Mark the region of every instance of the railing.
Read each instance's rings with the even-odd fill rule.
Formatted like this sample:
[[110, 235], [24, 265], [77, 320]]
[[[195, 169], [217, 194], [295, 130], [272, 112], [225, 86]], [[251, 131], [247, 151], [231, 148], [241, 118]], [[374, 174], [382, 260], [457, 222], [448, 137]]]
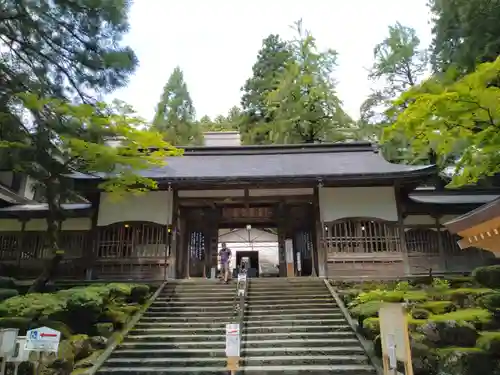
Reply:
[[[241, 352], [242, 341], [243, 324], [245, 309], [245, 305], [248, 286], [248, 281], [246, 273], [238, 275], [237, 283], [236, 288], [236, 292], [233, 301], [233, 313], [231, 323], [238, 324], [239, 328], [239, 344], [240, 346], [239, 351]], [[230, 369], [229, 374], [234, 375], [235, 371]]]

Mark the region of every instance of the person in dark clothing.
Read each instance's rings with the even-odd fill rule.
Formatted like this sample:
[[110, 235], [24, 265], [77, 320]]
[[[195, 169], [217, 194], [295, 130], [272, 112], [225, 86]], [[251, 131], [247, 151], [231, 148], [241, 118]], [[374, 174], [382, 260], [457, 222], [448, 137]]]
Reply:
[[222, 243], [221, 249], [219, 253], [221, 265], [221, 271], [223, 275], [224, 279], [225, 282], [228, 283], [230, 274], [230, 269], [231, 251], [226, 245], [226, 243]]

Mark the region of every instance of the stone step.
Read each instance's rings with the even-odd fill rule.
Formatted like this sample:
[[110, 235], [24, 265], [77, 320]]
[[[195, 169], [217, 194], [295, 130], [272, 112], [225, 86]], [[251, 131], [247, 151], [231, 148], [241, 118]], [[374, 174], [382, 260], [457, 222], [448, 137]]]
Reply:
[[[240, 362], [240, 366], [250, 366], [303, 365], [307, 364], [322, 365], [359, 365], [357, 364], [366, 365], [368, 361], [367, 357], [362, 355], [298, 355], [294, 356], [244, 356]], [[225, 366], [227, 362], [227, 358], [223, 357], [208, 356], [202, 356], [198, 357], [170, 357], [136, 358], [132, 357], [126, 358], [110, 358], [106, 363], [106, 367], [123, 368], [145, 365], [152, 368], [174, 366], [178, 367], [201, 366], [205, 365], [221, 367]]]
[[314, 324], [316, 326], [342, 326], [346, 324], [346, 321], [344, 317], [339, 318], [313, 319], [273, 319], [269, 317], [265, 317], [262, 319], [255, 319], [247, 320], [246, 325], [247, 328], [275, 326], [284, 326], [295, 327], [299, 328], [305, 325], [306, 326]]
[[175, 322], [153, 321], [154, 322], [147, 321], [147, 322], [141, 320], [134, 326], [141, 329], [154, 328], [169, 328], [182, 330], [197, 329], [224, 328], [226, 323], [226, 322], [220, 320], [216, 321], [212, 321], [202, 322], [198, 321], [184, 322]]
[[292, 306], [288, 306], [278, 307], [271, 306], [267, 309], [260, 306], [258, 307], [254, 307], [250, 306], [246, 309], [245, 314], [246, 316], [259, 315], [283, 315], [296, 313], [325, 314], [341, 314], [341, 310], [337, 307], [329, 305], [324, 305], [320, 306], [316, 306], [312, 308], [297, 309]]
[[305, 310], [309, 311], [314, 310], [325, 309], [329, 310], [334, 309], [339, 307], [330, 302], [322, 302], [296, 303], [282, 303], [277, 301], [273, 301], [266, 305], [262, 304], [258, 304], [256, 305], [249, 301], [246, 311], [253, 311], [276, 310], [280, 311], [293, 310]]
[[183, 307], [188, 307], [193, 305], [200, 306], [205, 306], [209, 307], [214, 306], [225, 306], [232, 307], [235, 303], [234, 297], [230, 299], [221, 299], [217, 300], [211, 299], [205, 299], [181, 300], [177, 299], [165, 300], [155, 300], [151, 306], [158, 307], [170, 306]]
[[142, 316], [149, 317], [167, 317], [188, 316], [192, 316], [204, 317], [211, 316], [215, 319], [223, 318], [225, 317], [232, 316], [233, 312], [232, 309], [227, 309], [224, 311], [187, 311], [180, 309], [164, 309], [160, 311], [153, 311], [149, 309]]
[[336, 319], [341, 318], [345, 319], [341, 311], [336, 311], [332, 309], [331, 311], [323, 312], [317, 312], [311, 313], [307, 311], [301, 311], [295, 310], [291, 312], [284, 313], [270, 314], [266, 311], [264, 313], [258, 312], [245, 312], [245, 322], [252, 323], [259, 320], [264, 319], [280, 320], [282, 319], [291, 320], [289, 319], [296, 320], [323, 319]]
[[218, 321], [229, 322], [233, 320], [233, 315], [229, 313], [225, 315], [216, 316], [208, 314], [200, 314], [196, 315], [188, 314], [164, 315], [160, 313], [155, 315], [144, 315], [141, 319], [141, 323], [153, 323], [157, 322], [170, 323], [184, 323], [199, 322], [205, 324], [214, 323]]
[[[373, 367], [368, 365], [291, 365], [279, 366], [243, 366], [237, 374], [241, 373], [247, 375], [325, 375], [329, 374], [342, 375], [375, 375], [376, 373]], [[142, 366], [122, 368], [117, 368], [105, 366], [98, 371], [99, 374], [128, 375], [135, 373], [143, 375], [163, 373], [181, 375], [191, 375], [195, 374], [202, 375], [227, 375], [228, 372], [225, 366], [221, 367], [158, 367]]]
[[197, 290], [193, 290], [191, 291], [180, 291], [164, 292], [159, 295], [160, 300], [166, 298], [171, 298], [175, 296], [178, 297], [184, 297], [209, 298], [207, 297], [213, 298], [218, 297], [223, 298], [227, 298], [234, 297], [237, 292], [236, 290], [219, 291]]
[[[346, 324], [341, 325], [314, 325], [292, 326], [283, 325], [269, 326], [253, 326], [243, 328], [243, 334], [268, 333], [279, 333], [298, 332], [305, 333], [310, 332], [314, 333], [319, 332], [352, 332], [351, 328]], [[170, 334], [175, 335], [180, 334], [203, 335], [216, 335], [225, 334], [225, 324], [214, 327], [191, 328], [178, 328], [152, 326], [148, 328], [141, 328], [136, 326], [130, 333], [132, 335], [161, 335]]]
[[[250, 348], [275, 347], [291, 348], [296, 347], [305, 348], [303, 347], [311, 348], [329, 346], [351, 346], [360, 345], [356, 338], [318, 338], [310, 339], [296, 338], [283, 340], [274, 338], [262, 342], [262, 340], [248, 339], [244, 337], [242, 343], [242, 349], [247, 350]], [[164, 341], [155, 341], [131, 340], [128, 338], [120, 344], [119, 349], [176, 349], [180, 350], [193, 349], [211, 349], [215, 351], [220, 350], [225, 350], [225, 337], [218, 341], [187, 341], [183, 342], [170, 340]]]
[[287, 295], [303, 295], [320, 294], [328, 292], [325, 286], [321, 288], [299, 288], [301, 289], [293, 288], [284, 288], [280, 289], [276, 288], [262, 288], [256, 289], [248, 288], [248, 295], [268, 295], [272, 294]]
[[292, 298], [289, 296], [275, 296], [271, 298], [265, 297], [266, 298], [250, 296], [245, 299], [247, 303], [254, 305], [268, 305], [272, 303], [286, 303], [295, 304], [316, 303], [320, 302], [327, 303], [335, 303], [335, 299], [333, 297], [326, 295], [320, 295], [316, 296], [304, 296], [300, 298]]
[[[268, 333], [256, 332], [248, 332], [242, 337], [246, 340], [253, 341], [251, 340], [260, 341], [264, 345], [267, 340], [282, 340], [284, 344], [284, 342], [289, 339], [304, 339], [304, 340], [320, 338], [330, 339], [334, 339], [353, 338], [357, 336], [351, 331], [335, 331], [313, 332], [298, 332], [295, 331], [291, 332], [272, 332]], [[223, 335], [225, 338], [225, 333]]]
[[193, 312], [197, 312], [218, 313], [226, 311], [233, 311], [234, 307], [239, 306], [239, 305], [230, 304], [214, 305], [206, 306], [208, 305], [189, 304], [191, 305], [186, 306], [171, 304], [173, 305], [168, 304], [164, 305], [153, 305], [149, 307], [148, 312], [163, 312], [167, 314], [190, 311]]
[[[262, 356], [277, 355], [281, 356], [308, 355], [316, 355], [320, 354], [331, 355], [341, 355], [352, 354], [363, 355], [364, 351], [361, 346], [351, 345], [353, 346], [336, 346], [326, 347], [322, 346], [314, 347], [269, 347], [247, 348], [242, 348], [241, 353], [242, 356]], [[111, 357], [116, 358], [124, 357], [131, 358], [140, 358], [145, 357], [149, 358], [164, 357], [180, 357], [178, 358], [203, 356], [210, 357], [226, 357], [224, 348], [214, 350], [213, 348], [169, 349], [160, 348], [138, 349], [130, 349], [117, 349], [112, 353]]]

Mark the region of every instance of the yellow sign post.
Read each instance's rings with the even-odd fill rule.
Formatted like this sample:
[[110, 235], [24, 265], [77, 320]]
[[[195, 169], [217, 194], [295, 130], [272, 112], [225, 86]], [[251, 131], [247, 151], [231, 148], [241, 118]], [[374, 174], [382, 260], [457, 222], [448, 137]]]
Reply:
[[228, 370], [233, 374], [237, 371], [239, 370], [239, 364], [240, 358], [238, 357], [227, 357], [227, 370]]
[[408, 329], [407, 314], [402, 304], [390, 303], [385, 303], [380, 308], [379, 313], [382, 351], [384, 375], [393, 375], [397, 374], [397, 361], [403, 362], [405, 371], [405, 375], [413, 375], [413, 370], [412, 366], [410, 342]]

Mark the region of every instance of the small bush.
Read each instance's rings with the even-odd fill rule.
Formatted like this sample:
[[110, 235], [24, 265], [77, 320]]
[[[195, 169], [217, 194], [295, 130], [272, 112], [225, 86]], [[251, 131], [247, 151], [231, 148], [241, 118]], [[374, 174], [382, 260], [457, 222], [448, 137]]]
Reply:
[[447, 279], [451, 288], [466, 288], [475, 287], [476, 283], [473, 277], [469, 276], [455, 276], [447, 278]]
[[363, 334], [367, 339], [372, 340], [380, 333], [380, 323], [379, 318], [368, 318], [363, 321]]
[[338, 293], [343, 302], [347, 305], [351, 304], [351, 302], [355, 300], [357, 296], [361, 293], [361, 291], [357, 289], [348, 289], [344, 290], [339, 290]]
[[356, 306], [350, 309], [351, 314], [355, 317], [369, 318], [370, 317], [377, 317], [380, 309], [380, 306], [384, 303], [380, 301], [370, 301], [365, 303]]
[[485, 295], [478, 299], [478, 302], [480, 306], [486, 309], [495, 314], [496, 314], [500, 313], [500, 293], [492, 293], [494, 294]]
[[419, 308], [414, 308], [413, 310], [412, 308], [411, 314], [412, 318], [417, 319], [428, 319], [430, 315], [430, 312], [427, 310]]
[[437, 322], [453, 321], [462, 322], [467, 322], [475, 324], [482, 323], [486, 323], [490, 322], [492, 318], [492, 314], [488, 311], [484, 309], [477, 309], [473, 308], [471, 309], [467, 309], [459, 310], [444, 314], [440, 315], [435, 315], [430, 318], [432, 321]]
[[476, 344], [477, 347], [484, 350], [496, 358], [500, 358], [500, 332], [481, 332]]
[[450, 289], [450, 285], [447, 279], [434, 278], [432, 282], [432, 288], [437, 291], [440, 292]]
[[462, 308], [475, 306], [476, 300], [480, 297], [494, 292], [490, 289], [480, 288], [461, 288], [459, 289], [452, 289], [445, 292], [444, 294], [446, 298], [450, 300], [460, 307]]
[[353, 301], [352, 305], [362, 304], [368, 302], [372, 301], [393, 302], [395, 303], [400, 302], [404, 302], [405, 297], [405, 293], [401, 291], [389, 291], [377, 289], [369, 292], [364, 292], [358, 295], [356, 299]]
[[0, 288], [5, 289], [15, 289], [16, 287], [16, 283], [15, 279], [10, 277], [6, 277], [0, 276]]
[[398, 283], [395, 288], [396, 291], [400, 291], [405, 292], [409, 291], [412, 287], [408, 281], [402, 281]]
[[478, 348], [473, 347], [469, 348], [465, 347], [451, 347], [438, 350], [439, 359], [440, 359], [439, 367], [440, 373], [446, 374], [463, 375], [494, 374], [495, 368], [495, 364], [491, 359], [488, 353]]
[[456, 306], [450, 301], [429, 301], [422, 304], [418, 305], [419, 308], [424, 309], [432, 313], [433, 314], [438, 315], [448, 313], [456, 310]]
[[486, 287], [496, 289], [500, 289], [500, 265], [493, 265], [491, 266], [482, 267], [476, 268], [473, 272], [473, 276], [476, 281], [480, 284]]
[[0, 289], [0, 302], [12, 297], [18, 296], [19, 294], [19, 292], [15, 289]]
[[479, 335], [473, 325], [465, 322], [459, 322], [449, 320], [451, 321], [446, 321], [434, 322], [430, 321], [418, 328], [419, 332], [425, 335], [424, 344], [435, 347], [458, 346], [466, 347], [467, 346], [474, 346]]
[[409, 291], [404, 294], [403, 299], [411, 303], [414, 302], [424, 302], [428, 300], [429, 298], [425, 291]]
[[141, 284], [137, 284], [139, 285], [134, 285], [132, 286], [130, 295], [129, 302], [142, 304], [145, 303], [149, 295], [150, 291], [150, 287], [147, 285]]

